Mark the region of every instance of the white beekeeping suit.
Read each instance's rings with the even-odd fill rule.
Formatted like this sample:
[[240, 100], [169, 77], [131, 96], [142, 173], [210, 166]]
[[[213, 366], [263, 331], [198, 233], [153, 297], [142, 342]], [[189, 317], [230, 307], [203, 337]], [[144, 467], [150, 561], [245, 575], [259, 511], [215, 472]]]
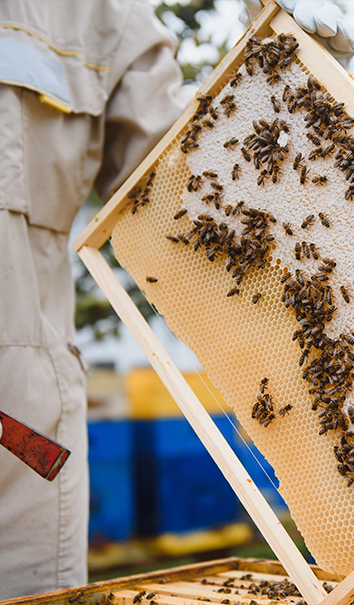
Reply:
[[73, 316], [74, 299], [67, 245], [70, 228], [75, 215], [94, 185], [103, 199], [107, 199], [141, 161], [182, 112], [191, 95], [181, 87], [181, 75], [173, 56], [173, 46], [167, 32], [154, 16], [147, 0], [2, 0], [0, 4], [0, 253], [1, 257], [0, 330], [0, 408], [60, 442], [72, 451], [70, 458], [53, 483], [46, 482], [6, 450], [0, 447], [0, 536], [0, 600], [86, 583], [88, 501], [85, 382], [79, 359], [69, 350], [74, 338]]

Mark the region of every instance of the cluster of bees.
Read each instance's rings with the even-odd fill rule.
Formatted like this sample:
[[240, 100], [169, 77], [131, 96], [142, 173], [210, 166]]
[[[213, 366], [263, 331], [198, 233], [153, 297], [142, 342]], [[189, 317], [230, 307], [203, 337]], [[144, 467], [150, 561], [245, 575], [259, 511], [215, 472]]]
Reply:
[[129, 192], [128, 197], [131, 201], [128, 205], [131, 209], [132, 214], [136, 213], [139, 207], [142, 207], [149, 203], [149, 195], [154, 178], [156, 174], [153, 170], [146, 178], [145, 188], [138, 186], [134, 188]]
[[[210, 214], [201, 214], [193, 221], [194, 225], [191, 231], [186, 234], [182, 233], [175, 235], [169, 235], [165, 237], [177, 245], [180, 241], [186, 245], [191, 243], [196, 251], [203, 246], [209, 261], [213, 262], [217, 256], [225, 258], [225, 267], [235, 280], [238, 287], [240, 285], [244, 276], [250, 268], [256, 266], [261, 269], [266, 264], [271, 242], [275, 239], [269, 232], [270, 222], [276, 222], [275, 218], [268, 212], [246, 207], [245, 202], [239, 202], [234, 206], [229, 205], [225, 207], [225, 215], [240, 216], [240, 222], [244, 226], [240, 238], [236, 237], [235, 230], [230, 228], [225, 222], [217, 223]], [[227, 296], [230, 297], [240, 293], [240, 289], [236, 287], [228, 291]], [[179, 220], [186, 212], [185, 208], [176, 214], [174, 218]], [[256, 293], [251, 300], [256, 304], [259, 300], [262, 293]]]
[[257, 583], [253, 581], [247, 588], [248, 592], [256, 596], [265, 596], [269, 599], [282, 599], [293, 596], [302, 597], [296, 586], [286, 578], [281, 581], [273, 581], [263, 580]]
[[246, 72], [252, 77], [254, 63], [258, 63], [260, 67], [267, 76], [267, 82], [272, 84], [280, 80], [279, 70], [287, 69], [296, 58], [296, 51], [298, 44], [295, 37], [291, 34], [280, 34], [279, 36], [264, 43], [259, 37], [254, 36], [249, 39], [246, 45], [244, 56]]
[[[348, 479], [348, 487], [354, 483], [354, 432], [348, 430], [349, 422], [354, 422], [354, 409], [349, 407], [348, 412], [349, 420], [342, 410], [347, 396], [352, 387], [354, 379], [354, 334], [342, 334], [336, 339], [329, 338], [324, 332], [326, 323], [331, 321], [336, 310], [332, 289], [328, 282], [337, 262], [330, 259], [322, 259], [318, 272], [307, 279], [300, 270], [296, 270], [294, 276], [289, 272], [285, 272], [281, 280], [285, 284], [282, 299], [286, 307], [293, 308], [300, 328], [295, 331], [292, 338], [298, 342], [302, 352], [299, 359], [299, 365], [304, 366], [303, 377], [310, 385], [309, 394], [314, 397], [312, 409], [318, 412], [319, 434], [324, 435], [330, 431], [340, 431], [342, 447], [334, 446], [334, 453], [338, 463], [337, 468], [341, 475]], [[342, 285], [341, 292], [344, 299], [348, 304], [350, 300], [347, 290]], [[353, 461], [349, 463], [348, 453], [343, 445], [353, 450]], [[312, 360], [307, 361], [314, 351], [320, 352]]]
[[253, 121], [253, 125], [255, 132], [246, 137], [244, 141], [244, 146], [241, 151], [245, 160], [251, 162], [251, 157], [248, 151], [253, 150], [253, 161], [256, 169], [260, 169], [262, 165], [266, 164], [266, 168], [262, 170], [257, 181], [257, 185], [263, 185], [265, 179], [271, 176], [273, 183], [277, 183], [280, 172], [279, 162], [283, 161], [289, 150], [286, 144], [282, 146], [281, 133], [289, 133], [289, 128], [285, 121], [277, 118], [271, 124], [263, 119]]
[[[251, 417], [256, 420], [265, 427], [269, 426], [276, 416], [273, 399], [271, 395], [267, 392], [269, 379], [265, 377], [261, 381], [259, 387], [259, 392], [257, 396], [257, 400], [252, 408]], [[287, 404], [279, 410], [278, 415], [282, 417], [286, 416], [291, 410], [293, 406], [291, 404]]]
[[[320, 435], [336, 430], [340, 433], [341, 443], [333, 448], [340, 474], [348, 479], [348, 486], [354, 484], [354, 433], [350, 432], [348, 416], [341, 410], [354, 380], [354, 336], [341, 334], [335, 341], [325, 334], [325, 325], [331, 321], [336, 310], [333, 293], [329, 281], [336, 264], [333, 259], [322, 259], [315, 244], [303, 241], [295, 243], [294, 254], [297, 261], [307, 258], [320, 261], [316, 273], [307, 277], [298, 268], [293, 274], [288, 271], [281, 278], [284, 288], [282, 298], [285, 306], [293, 309], [299, 326], [293, 335], [301, 350], [299, 364], [303, 369], [303, 377], [310, 385], [309, 392], [313, 397], [313, 410], [318, 412]], [[195, 251], [202, 247], [210, 263], [218, 257], [224, 258], [225, 267], [237, 284], [227, 292], [227, 297], [239, 295], [241, 282], [251, 267], [264, 268], [274, 237], [270, 232], [270, 224], [277, 220], [268, 212], [248, 207], [242, 200], [234, 205], [224, 203], [224, 192], [215, 172], [208, 170], [199, 175], [191, 175], [186, 186], [189, 192], [198, 192], [207, 179], [211, 189], [200, 199], [207, 205], [211, 203], [226, 216], [238, 217], [243, 227], [240, 237], [226, 222], [218, 222], [208, 213], [201, 214], [195, 219], [189, 232], [166, 236], [173, 244], [192, 245]], [[305, 109], [305, 125], [308, 130], [307, 137], [315, 147], [308, 156], [310, 163], [320, 158], [325, 159], [335, 154], [335, 166], [343, 171], [350, 186], [345, 195], [346, 199], [354, 199], [354, 137], [347, 134], [354, 121], [343, 109], [343, 103], [336, 103], [314, 77], [310, 76], [305, 85], [292, 89], [286, 84], [282, 99], [289, 113]], [[253, 163], [260, 172], [257, 182], [261, 186], [268, 177], [276, 184], [281, 173], [280, 164], [286, 157], [289, 126], [284, 120], [277, 118], [270, 123], [263, 119], [253, 121], [254, 132], [245, 138], [241, 152], [245, 161]], [[255, 36], [248, 41], [245, 52], [245, 66], [248, 74], [253, 75], [255, 62], [264, 71], [270, 84], [280, 80], [279, 70], [289, 67], [296, 57], [297, 42], [293, 36], [280, 35], [275, 39], [265, 43]], [[198, 95], [199, 105], [181, 142], [184, 154], [198, 147], [198, 136], [204, 126], [212, 129], [221, 112], [228, 117], [236, 110], [234, 94], [227, 94], [215, 109], [210, 95]], [[267, 391], [268, 378], [261, 381], [257, 400], [252, 409], [252, 417], [265, 427], [269, 426], [277, 416], [284, 417], [293, 407], [289, 403], [276, 413], [271, 395]], [[132, 212], [148, 201], [148, 195], [154, 173], [150, 173], [145, 190], [139, 188], [128, 194], [133, 200]], [[301, 185], [308, 183], [310, 171], [301, 152], [297, 153], [293, 162], [293, 169], [299, 171]], [[300, 227], [306, 231], [316, 222], [316, 216], [312, 213], [303, 220]], [[316, 175], [311, 180], [314, 185], [323, 186], [329, 181], [325, 175]], [[235, 136], [224, 143], [225, 149], [233, 151], [239, 142]], [[324, 227], [329, 228], [332, 223], [326, 214], [319, 212], [318, 217]], [[235, 88], [243, 76], [237, 72], [228, 83]], [[240, 166], [236, 164], [232, 167], [231, 180], [239, 179]], [[279, 114], [280, 104], [273, 94], [271, 101], [275, 112]], [[284, 222], [283, 227], [287, 235], [294, 236], [292, 225]], [[341, 286], [341, 293], [345, 302], [351, 302], [346, 287]], [[252, 295], [252, 301], [255, 305], [261, 300], [262, 292]], [[181, 209], [174, 217], [177, 221], [187, 213], [187, 209]], [[157, 278], [147, 277], [150, 283], [156, 282]], [[354, 408], [350, 421], [354, 423]]]
[[[293, 91], [287, 84], [283, 92], [283, 100], [286, 104], [289, 112], [292, 113], [303, 108], [307, 112], [304, 118], [307, 129], [312, 128], [307, 134], [307, 138], [314, 144], [315, 148], [308, 156], [309, 161], [314, 161], [319, 158], [325, 159], [333, 154], [337, 144], [339, 148], [335, 156], [336, 161], [334, 167], [338, 168], [344, 172], [349, 185], [345, 193], [345, 199], [354, 200], [354, 137], [347, 134], [348, 130], [354, 126], [354, 121], [344, 109], [344, 103], [339, 103], [333, 100], [329, 94], [323, 90], [320, 83], [311, 75], [307, 81], [307, 85], [298, 87]], [[303, 185], [308, 179], [309, 168], [304, 164], [302, 154], [300, 153], [296, 156], [293, 168], [300, 170], [300, 181]], [[327, 181], [327, 176], [315, 176], [311, 182], [323, 186]], [[324, 147], [321, 139], [331, 142]]]
[[[337, 468], [341, 475], [347, 479], [347, 484], [349, 488], [354, 482], [354, 442], [350, 435], [343, 433], [341, 437], [340, 446], [334, 446], [334, 453], [336, 458], [339, 463]], [[354, 421], [354, 410], [351, 406], [348, 408], [348, 412], [352, 421]]]

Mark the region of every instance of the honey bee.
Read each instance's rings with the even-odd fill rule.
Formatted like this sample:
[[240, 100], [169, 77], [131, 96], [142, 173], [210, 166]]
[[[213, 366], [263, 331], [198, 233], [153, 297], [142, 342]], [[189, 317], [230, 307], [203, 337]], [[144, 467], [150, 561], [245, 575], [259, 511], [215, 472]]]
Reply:
[[345, 199], [348, 201], [352, 201], [354, 198], [354, 188], [350, 188], [350, 186], [345, 192]]
[[190, 192], [199, 190], [201, 186], [201, 182], [202, 178], [200, 175], [191, 175], [188, 181], [187, 186], [188, 191]]
[[301, 260], [301, 250], [302, 248], [300, 242], [296, 242], [294, 250], [295, 256], [295, 257], [297, 260]]
[[215, 108], [212, 106], [210, 106], [209, 109], [209, 113], [214, 120], [217, 120], [218, 118], [219, 117], [217, 108]]
[[214, 220], [212, 216], [207, 214], [200, 214], [202, 215], [198, 215], [198, 220], [201, 221], [210, 222], [214, 222]]
[[307, 168], [305, 164], [301, 167], [300, 178], [300, 184], [306, 184], [306, 183], [308, 179], [308, 174], [310, 171], [311, 170]]
[[247, 151], [243, 146], [241, 149], [241, 152], [243, 156], [246, 161], [251, 162], [251, 157]]
[[317, 136], [310, 132], [306, 134], [307, 138], [316, 146], [319, 147], [321, 146], [321, 142]]
[[247, 72], [249, 76], [253, 76], [253, 70], [251, 65], [249, 61], [246, 60], [245, 63], [245, 67]]
[[187, 209], [182, 209], [174, 215], [174, 219], [177, 220], [184, 216], [188, 211]]
[[265, 377], [261, 380], [259, 389], [262, 395], [267, 387], [269, 380], [267, 377]]
[[195, 98], [203, 105], [208, 105], [210, 104], [212, 100], [212, 96], [210, 95], [206, 95], [200, 94]]
[[331, 144], [322, 150], [322, 157], [325, 158], [330, 155], [334, 151], [335, 147], [335, 144], [333, 143]]
[[293, 407], [290, 403], [279, 409], [278, 415], [283, 417], [290, 412], [290, 411]]
[[302, 245], [302, 249], [305, 256], [309, 259], [311, 258], [311, 255], [310, 250], [306, 242], [304, 240], [301, 245]]
[[214, 181], [213, 180], [210, 184], [210, 185], [214, 190], [220, 194], [223, 190], [223, 186], [221, 184], [217, 183]]
[[275, 95], [272, 95], [271, 98], [271, 102], [273, 106], [274, 111], [277, 113], [281, 112], [280, 111], [280, 106], [279, 102], [276, 98]]
[[287, 272], [283, 274], [280, 281], [282, 282], [280, 283], [284, 283], [290, 279], [291, 275], [291, 273], [287, 271]]
[[350, 422], [354, 423], [354, 408], [351, 406], [349, 406], [347, 410], [348, 415], [350, 420]]
[[331, 227], [331, 223], [328, 217], [323, 213], [319, 213], [318, 215], [323, 226], [327, 227], [325, 228], [329, 228]]
[[346, 288], [342, 285], [341, 287], [340, 285], [340, 291], [345, 302], [349, 304], [350, 302], [350, 297]]
[[133, 604], [141, 602], [142, 598], [146, 593], [146, 591], [144, 590], [142, 591], [141, 591], [136, 595], [134, 596], [133, 600]]
[[235, 163], [232, 169], [231, 175], [233, 180], [239, 179], [240, 169], [240, 168], [238, 163]]
[[157, 594], [156, 592], [152, 592], [148, 594], [147, 594], [145, 598], [148, 600], [150, 600], [154, 598]]
[[287, 102], [288, 99], [291, 91], [289, 84], [284, 87], [282, 98], [283, 102]]
[[205, 171], [201, 174], [204, 174], [202, 175], [208, 178], [217, 178], [218, 176], [216, 172], [212, 171]]
[[233, 150], [238, 143], [240, 141], [236, 138], [234, 137], [227, 141], [223, 144], [223, 145], [225, 149]]
[[236, 216], [240, 214], [245, 203], [244, 201], [241, 201], [237, 202], [237, 203], [235, 207], [234, 207], [232, 212], [233, 216]]
[[273, 169], [272, 180], [273, 183], [275, 184], [278, 180], [278, 175], [282, 173], [281, 172], [280, 169], [278, 165], [275, 165]]
[[262, 170], [260, 174], [257, 179], [257, 185], [260, 186], [264, 186], [264, 183], [265, 179], [269, 177], [267, 170]]
[[333, 268], [337, 267], [336, 266], [336, 261], [333, 260], [328, 258], [323, 258], [325, 259], [322, 259], [325, 264]]
[[233, 101], [234, 99], [234, 95], [232, 94], [228, 94], [230, 95], [226, 95], [220, 102], [221, 105], [226, 105]]
[[300, 152], [296, 154], [293, 164], [293, 169], [296, 170], [301, 166], [301, 161], [304, 159], [302, 153]]
[[253, 304], [257, 304], [262, 296], [262, 293], [258, 293], [252, 296], [252, 302]]
[[232, 78], [229, 83], [231, 87], [235, 87], [238, 85], [242, 78], [242, 74], [239, 72], [237, 72]]
[[275, 419], [275, 415], [274, 413], [270, 413], [266, 418], [261, 424], [265, 427], [269, 426], [269, 424]]
[[236, 287], [234, 288], [233, 288], [227, 292], [227, 297], [230, 297], [240, 293], [240, 289]]
[[233, 206], [230, 204], [228, 204], [228, 205], [224, 207], [224, 211], [226, 216], [229, 217], [233, 209]]
[[204, 119], [202, 123], [203, 123], [203, 125], [209, 128], [213, 128], [214, 127], [214, 123], [210, 120], [208, 119]]
[[312, 183], [323, 186], [324, 184], [328, 182], [328, 177], [324, 175], [317, 175], [312, 179]]
[[302, 230], [303, 229], [306, 229], [314, 222], [315, 218], [315, 216], [313, 215], [308, 215], [304, 220], [301, 225]]
[[179, 240], [180, 241], [186, 245], [190, 244], [189, 243], [189, 240], [184, 234], [180, 233], [178, 234], [177, 235], [177, 236]]
[[273, 84], [280, 81], [281, 79], [280, 75], [276, 73], [267, 77], [266, 82], [267, 80], [267, 83], [272, 85]]
[[166, 238], [174, 243], [178, 243], [180, 241], [178, 237], [170, 235], [167, 235]]
[[286, 222], [283, 222], [282, 225], [286, 234], [289, 236], [293, 236], [294, 234], [291, 226], [290, 223]]
[[299, 359], [299, 365], [300, 367], [304, 364], [307, 359], [308, 356], [310, 352], [310, 349], [306, 348], [308, 349], [305, 349]]

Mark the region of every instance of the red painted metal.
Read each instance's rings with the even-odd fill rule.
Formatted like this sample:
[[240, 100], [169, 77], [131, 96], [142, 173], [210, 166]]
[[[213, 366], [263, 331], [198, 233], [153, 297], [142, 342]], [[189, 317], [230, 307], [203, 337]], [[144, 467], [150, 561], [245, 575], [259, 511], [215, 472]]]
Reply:
[[25, 424], [19, 421], [8, 414], [0, 410], [0, 419], [3, 428], [0, 440], [0, 444], [26, 464], [45, 479], [52, 482], [70, 455], [70, 451], [59, 444], [55, 441], [47, 437]]

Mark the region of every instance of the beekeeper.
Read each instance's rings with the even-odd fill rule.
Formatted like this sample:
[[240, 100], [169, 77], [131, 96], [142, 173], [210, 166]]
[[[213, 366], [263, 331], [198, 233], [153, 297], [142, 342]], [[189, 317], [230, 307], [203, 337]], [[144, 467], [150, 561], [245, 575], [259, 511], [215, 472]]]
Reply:
[[[1, 543], [0, 566], [0, 600], [86, 583], [88, 488], [85, 387], [80, 358], [75, 354], [73, 321], [74, 297], [67, 247], [70, 228], [75, 215], [94, 185], [103, 200], [107, 200], [179, 116], [192, 94], [181, 86], [181, 76], [173, 55], [173, 46], [167, 32], [154, 16], [148, 0], [2, 0], [0, 4], [0, 152], [1, 156], [0, 217], [1, 288], [0, 305], [0, 358], [1, 408], [72, 450], [71, 456], [53, 483], [48, 483], [4, 449], [0, 447], [0, 521]], [[352, 41], [337, 12], [331, 11], [332, 35], [336, 26], [340, 34], [340, 48], [346, 42], [351, 53]], [[256, 7], [258, 0], [247, 0], [244, 13], [248, 19]], [[282, 5], [291, 5], [290, 0], [282, 0]], [[310, 5], [325, 3], [299, 2]]]

